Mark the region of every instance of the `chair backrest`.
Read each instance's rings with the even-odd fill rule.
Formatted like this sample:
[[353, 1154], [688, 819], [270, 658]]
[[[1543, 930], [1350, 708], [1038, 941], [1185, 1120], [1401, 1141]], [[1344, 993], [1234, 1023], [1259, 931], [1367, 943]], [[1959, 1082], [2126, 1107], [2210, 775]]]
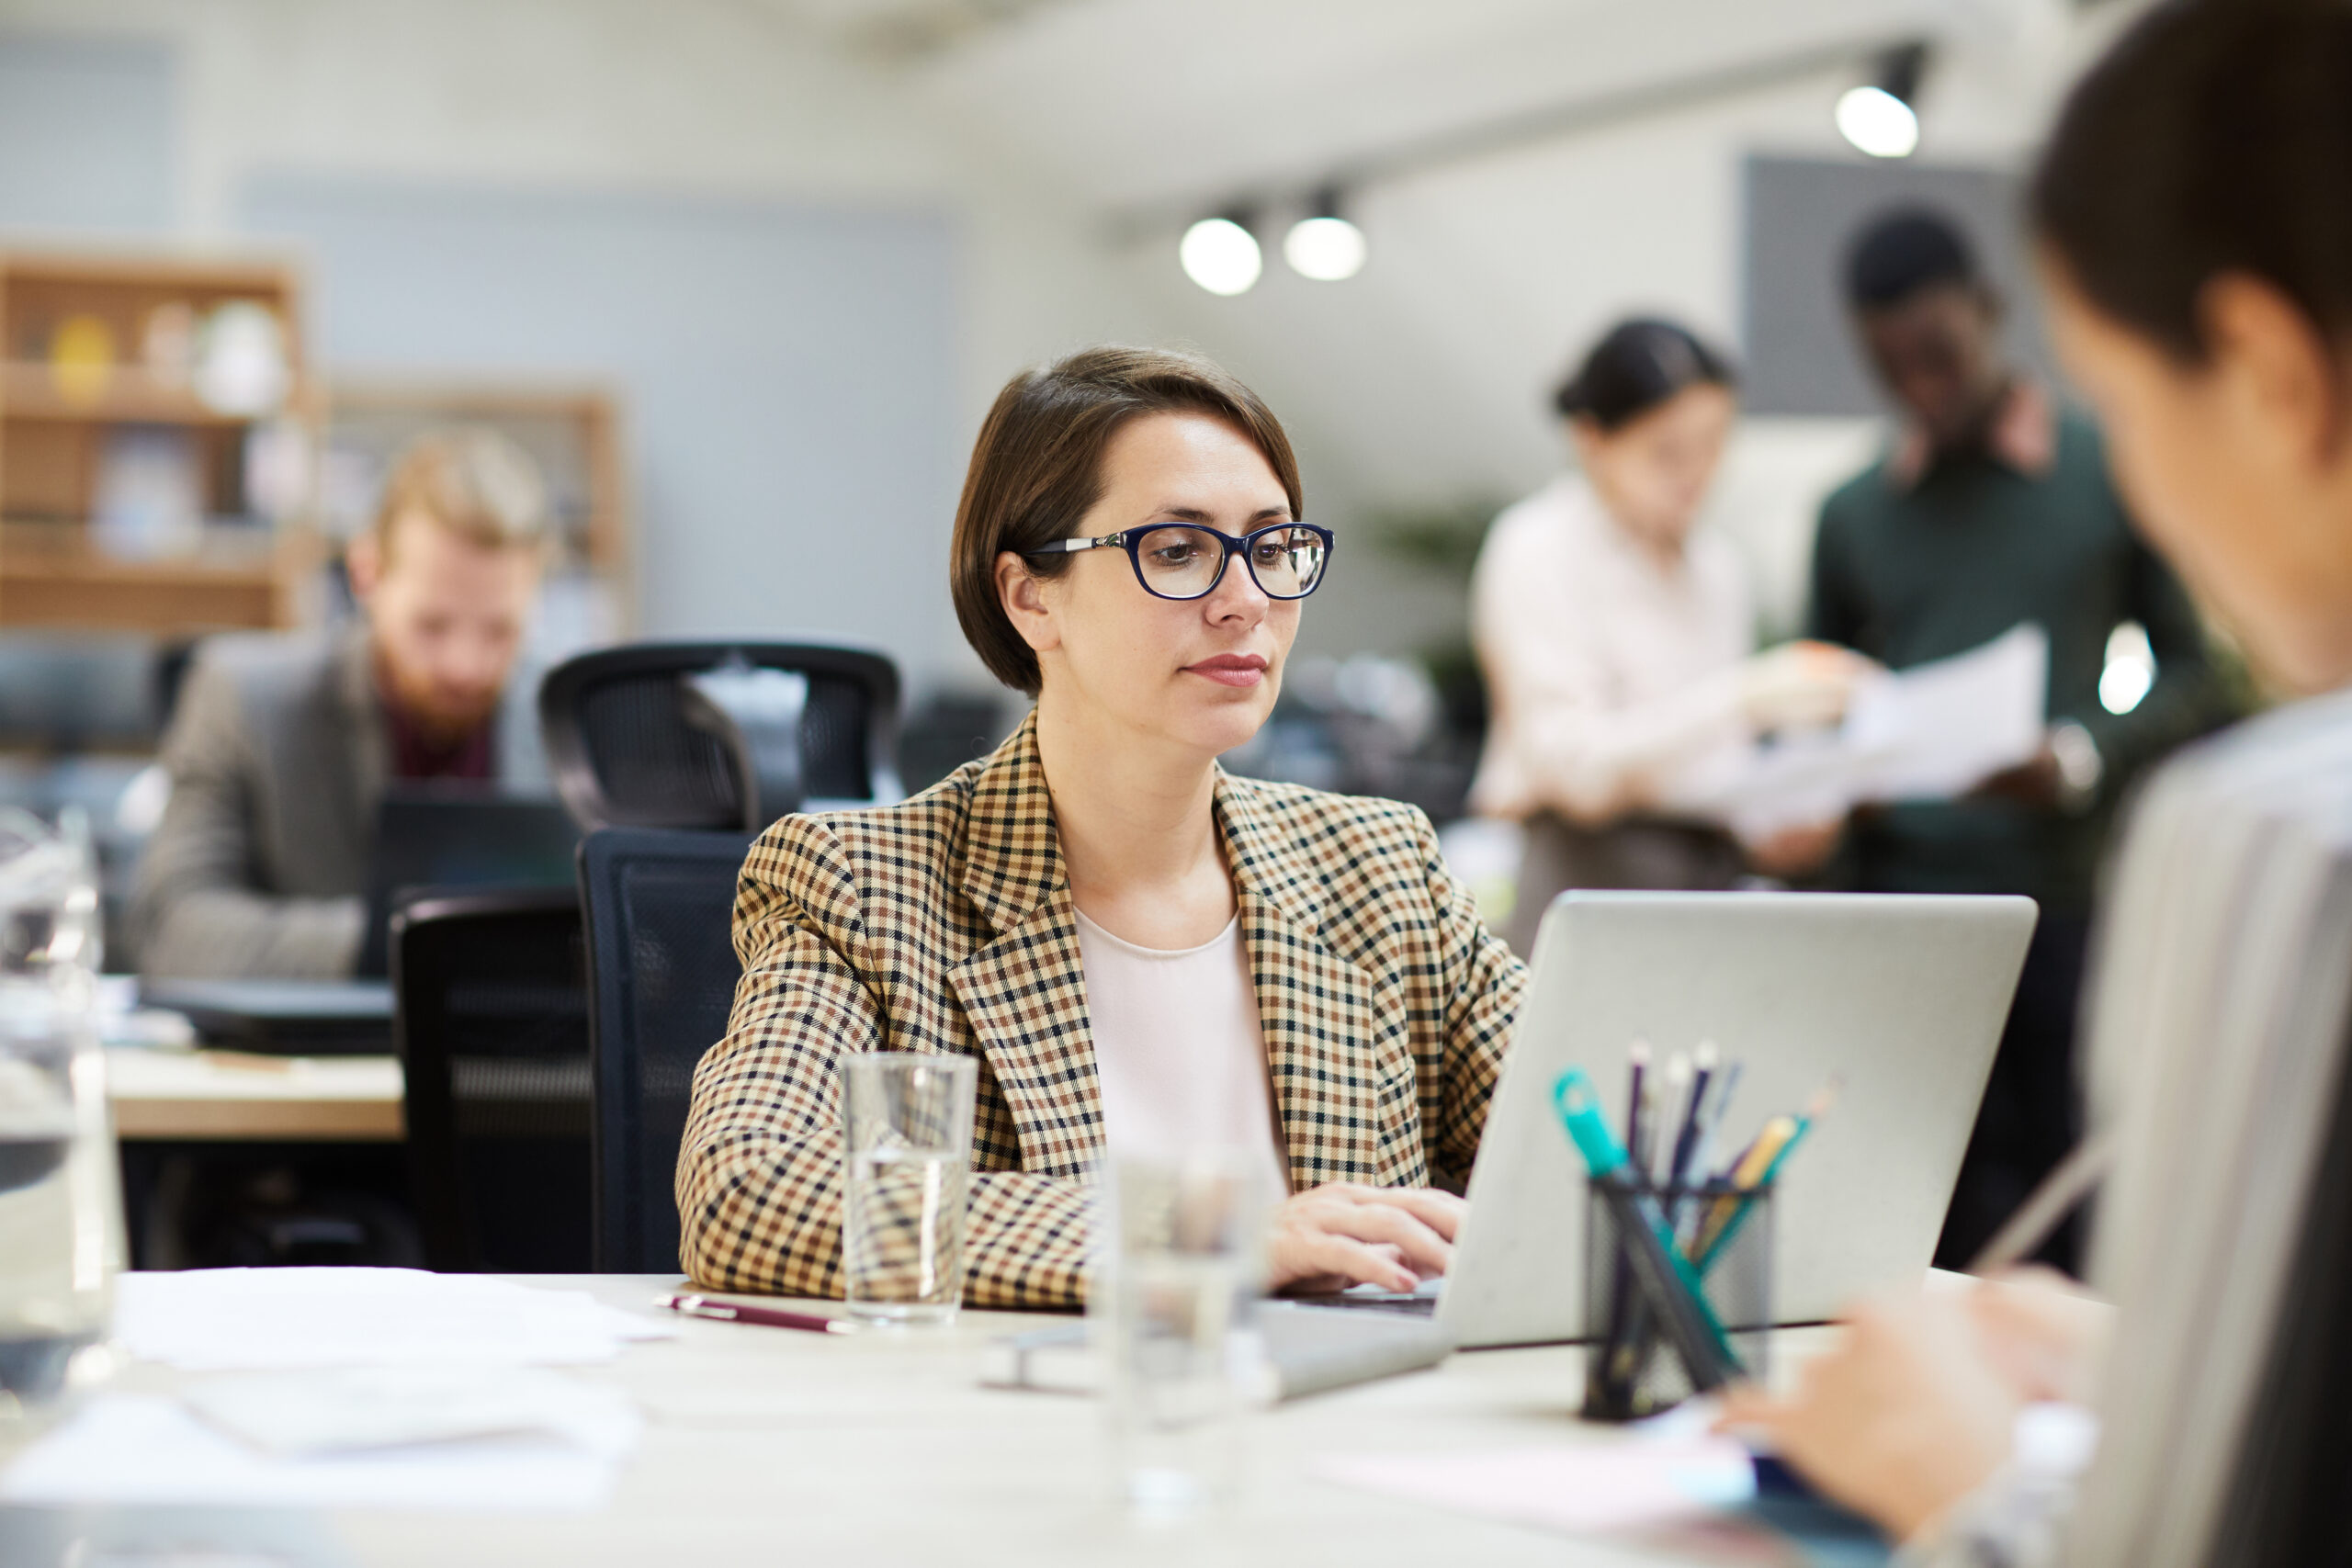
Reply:
[[592, 994], [595, 1268], [609, 1272], [671, 1272], [678, 1267], [680, 1228], [674, 1196], [674, 1176], [695, 1066], [726, 1032], [740, 972], [729, 930], [737, 877], [751, 840], [748, 834], [607, 828], [584, 839], [580, 862]]
[[404, 1067], [407, 1153], [428, 1267], [449, 1271], [582, 1272], [591, 1268], [591, 1105], [588, 1013], [582, 929], [577, 893], [571, 889], [466, 889], [420, 891], [394, 911], [390, 930], [395, 1043]]
[[754, 715], [789, 714], [797, 700], [797, 769], [790, 770], [795, 794], [813, 804], [886, 804], [902, 797], [896, 757], [899, 684], [895, 665], [878, 651], [831, 645], [716, 640], [626, 645], [581, 654], [548, 672], [539, 690], [544, 744], [560, 795], [584, 829], [624, 826], [713, 830], [754, 830], [802, 801], [790, 798], [763, 811], [747, 771], [791, 748], [739, 740], [718, 711], [729, 683], [696, 679], [722, 671], [740, 677], [771, 671], [802, 678], [806, 693], [783, 703], [755, 681], [733, 682], [761, 699], [735, 714], [752, 728]]

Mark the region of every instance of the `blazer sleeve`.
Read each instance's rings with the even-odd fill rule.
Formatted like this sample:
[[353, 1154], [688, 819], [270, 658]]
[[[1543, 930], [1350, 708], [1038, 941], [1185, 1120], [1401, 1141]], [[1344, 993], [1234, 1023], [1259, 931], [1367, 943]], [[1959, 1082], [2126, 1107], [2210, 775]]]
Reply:
[[1435, 829], [1425, 814], [1413, 810], [1417, 844], [1432, 901], [1443, 1004], [1442, 1087], [1430, 1145], [1431, 1166], [1442, 1178], [1465, 1181], [1476, 1159], [1486, 1120], [1528, 982], [1528, 968], [1486, 925], [1468, 889], [1454, 877], [1441, 852]]
[[[727, 1035], [697, 1066], [675, 1183], [682, 1224], [681, 1265], [698, 1284], [716, 1290], [817, 1297], [842, 1296], [842, 1220], [844, 1189], [841, 1067], [847, 1055], [889, 1048], [887, 1022], [867, 976], [870, 963], [858, 888], [833, 830], [814, 818], [794, 818], [781, 824], [752, 848], [738, 887], [735, 945], [744, 966]], [[965, 1301], [975, 1307], [1067, 1307], [1082, 1303], [1092, 1197], [1082, 1183], [1023, 1172], [979, 1172], [970, 1181], [965, 1252]]]
[[172, 792], [161, 822], [142, 852], [134, 890], [131, 920], [140, 973], [154, 976], [329, 979], [350, 976], [364, 937], [365, 908], [358, 896], [331, 898], [274, 895], [256, 887], [251, 782], [264, 763], [256, 755], [235, 682], [201, 656], [191, 671], [162, 755]]

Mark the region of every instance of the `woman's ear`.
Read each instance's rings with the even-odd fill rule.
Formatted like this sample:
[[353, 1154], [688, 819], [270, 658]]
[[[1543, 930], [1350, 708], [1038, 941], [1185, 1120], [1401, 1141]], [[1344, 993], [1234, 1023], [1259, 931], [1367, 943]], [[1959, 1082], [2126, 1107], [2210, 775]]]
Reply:
[[1577, 414], [1567, 418], [1564, 423], [1569, 444], [1577, 457], [1579, 468], [1589, 474], [1605, 438], [1598, 422], [1587, 414]]
[[2322, 332], [2293, 301], [2269, 282], [2241, 273], [2224, 273], [2205, 284], [2199, 300], [2199, 323], [2225, 391], [2240, 407], [2249, 432], [2265, 432], [2301, 462], [2334, 466], [2352, 438], [2352, 400], [2347, 400], [2343, 367]]
[[999, 553], [995, 565], [995, 582], [1002, 608], [1012, 626], [1033, 651], [1041, 653], [1058, 648], [1060, 639], [1051, 609], [1046, 602], [1043, 581], [1033, 574], [1022, 556], [1010, 551]]

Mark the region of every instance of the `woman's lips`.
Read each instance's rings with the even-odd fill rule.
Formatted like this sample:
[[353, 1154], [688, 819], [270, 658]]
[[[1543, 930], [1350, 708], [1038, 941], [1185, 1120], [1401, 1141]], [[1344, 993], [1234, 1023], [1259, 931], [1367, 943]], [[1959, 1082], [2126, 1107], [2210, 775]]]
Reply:
[[1254, 686], [1263, 679], [1268, 667], [1267, 660], [1261, 656], [1227, 655], [1204, 660], [1184, 668], [1188, 671], [1228, 687], [1244, 688]]

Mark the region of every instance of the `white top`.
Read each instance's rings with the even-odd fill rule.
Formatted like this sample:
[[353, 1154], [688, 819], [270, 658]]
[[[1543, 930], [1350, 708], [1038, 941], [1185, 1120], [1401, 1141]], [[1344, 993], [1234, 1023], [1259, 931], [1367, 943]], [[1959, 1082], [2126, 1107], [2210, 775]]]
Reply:
[[1238, 916], [1209, 943], [1185, 950], [1148, 950], [1112, 934], [1080, 911], [1077, 920], [1109, 1156], [1172, 1158], [1206, 1147], [1231, 1147], [1261, 1163], [1271, 1195], [1288, 1193], [1286, 1161], [1278, 1144], [1259, 1012]]
[[1636, 809], [1670, 809], [1740, 761], [1747, 731], [1738, 705], [1737, 667], [1754, 650], [1754, 613], [1744, 564], [1729, 542], [1702, 531], [1689, 537], [1679, 567], [1667, 569], [1607, 513], [1585, 479], [1566, 474], [1500, 513], [1482, 547], [1472, 586], [1474, 637], [1489, 687], [1493, 716], [1471, 804], [1486, 814], [1520, 818], [1545, 808], [1595, 825]]

